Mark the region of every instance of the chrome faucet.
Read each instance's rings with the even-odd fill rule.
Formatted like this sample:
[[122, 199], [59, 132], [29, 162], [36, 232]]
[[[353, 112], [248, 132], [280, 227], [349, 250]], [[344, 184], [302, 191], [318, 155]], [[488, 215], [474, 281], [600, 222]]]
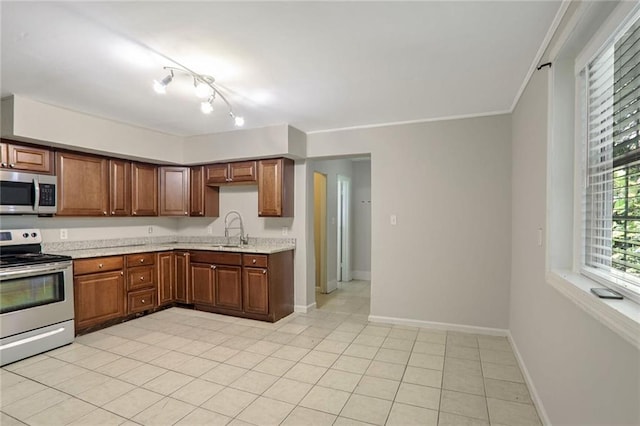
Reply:
[[[240, 229], [240, 244], [244, 245], [248, 244], [248, 235], [249, 234], [245, 235], [242, 217], [238, 211], [232, 210], [227, 213], [224, 220], [225, 224], [225, 236], [227, 239], [227, 243], [229, 243], [229, 230], [234, 229]], [[230, 227], [234, 220], [239, 220], [239, 227]], [[229, 216], [233, 214], [236, 217], [232, 217], [229, 221]]]

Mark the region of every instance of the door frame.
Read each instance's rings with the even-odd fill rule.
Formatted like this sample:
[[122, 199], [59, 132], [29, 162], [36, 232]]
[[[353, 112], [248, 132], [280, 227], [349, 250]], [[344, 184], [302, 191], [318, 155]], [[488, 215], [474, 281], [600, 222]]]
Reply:
[[316, 283], [316, 287], [320, 287], [320, 292], [325, 294], [328, 292], [327, 283], [327, 184], [327, 175], [314, 170], [313, 174], [314, 178], [314, 254], [316, 269], [315, 277]]
[[351, 271], [351, 251], [350, 242], [351, 201], [351, 178], [338, 174], [337, 177], [337, 267], [337, 282], [347, 282], [352, 280]]

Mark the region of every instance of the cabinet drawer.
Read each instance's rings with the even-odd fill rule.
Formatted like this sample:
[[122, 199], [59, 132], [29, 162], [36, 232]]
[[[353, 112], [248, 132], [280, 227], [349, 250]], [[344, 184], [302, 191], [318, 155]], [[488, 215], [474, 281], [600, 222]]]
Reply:
[[153, 290], [144, 290], [133, 292], [128, 293], [128, 313], [140, 312], [154, 308], [156, 304], [156, 293], [155, 289]]
[[155, 284], [155, 266], [145, 266], [143, 267], [130, 268], [127, 272], [127, 287], [129, 291], [130, 291], [142, 288], [153, 287]]
[[122, 256], [113, 256], [111, 257], [95, 258], [75, 260], [73, 262], [74, 275], [82, 275], [94, 273], [118, 270], [122, 270], [124, 264]]
[[126, 255], [126, 263], [127, 267], [133, 267], [145, 265], [151, 265], [155, 264], [155, 257], [156, 257], [155, 253], [140, 253], [136, 254]]
[[264, 255], [244, 254], [243, 257], [243, 266], [252, 267], [257, 267], [266, 268], [268, 263], [267, 262], [268, 256]]
[[242, 261], [242, 254], [240, 253], [219, 252], [199, 251], [195, 251], [191, 253], [191, 261], [198, 263], [204, 263], [220, 265], [231, 265], [240, 266]]

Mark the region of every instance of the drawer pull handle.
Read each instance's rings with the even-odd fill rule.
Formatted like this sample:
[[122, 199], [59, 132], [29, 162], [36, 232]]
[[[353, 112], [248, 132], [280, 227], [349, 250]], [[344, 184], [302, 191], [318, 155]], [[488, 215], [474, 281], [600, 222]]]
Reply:
[[140, 301], [143, 303], [145, 303], [145, 300], [143, 299]]
[[12, 163], [8, 166], [11, 168], [15, 168], [17, 166], [13, 163]]
[[103, 215], [106, 215], [104, 216], [108, 215], [107, 211], [103, 211]]
[[211, 269], [215, 269], [214, 270], [217, 268], [215, 267], [217, 266], [213, 265], [212, 264]]
[[7, 167], [7, 163], [6, 162], [2, 162], [1, 164], [0, 162], [0, 166], [4, 168], [5, 167]]
[[99, 268], [103, 268], [104, 265], [101, 263], [99, 264], [98, 265]]
[[268, 272], [265, 270], [264, 269], [262, 273], [265, 274]]
[[256, 258], [252, 259], [252, 263], [255, 264], [256, 263], [256, 259], [254, 259]]
[[185, 216], [188, 215], [188, 212], [185, 211], [184, 214]]
[[120, 274], [122, 277], [124, 275], [122, 271], [121, 270]]
[[140, 263], [144, 263], [144, 259], [140, 259]]
[[142, 275], [140, 278], [140, 281], [144, 281], [144, 277]]
[[115, 211], [113, 211], [112, 210], [111, 215], [115, 215]]

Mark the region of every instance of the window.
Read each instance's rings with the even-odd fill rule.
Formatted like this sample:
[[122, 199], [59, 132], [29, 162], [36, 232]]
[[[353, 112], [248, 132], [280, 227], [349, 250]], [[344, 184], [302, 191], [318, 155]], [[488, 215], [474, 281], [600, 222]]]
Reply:
[[586, 155], [584, 169], [586, 173], [586, 187], [584, 197], [584, 239], [583, 272], [609, 286], [633, 296], [640, 295], [640, 61], [640, 20], [638, 14], [621, 30], [581, 72], [584, 90], [585, 109], [583, 113], [586, 139]]

